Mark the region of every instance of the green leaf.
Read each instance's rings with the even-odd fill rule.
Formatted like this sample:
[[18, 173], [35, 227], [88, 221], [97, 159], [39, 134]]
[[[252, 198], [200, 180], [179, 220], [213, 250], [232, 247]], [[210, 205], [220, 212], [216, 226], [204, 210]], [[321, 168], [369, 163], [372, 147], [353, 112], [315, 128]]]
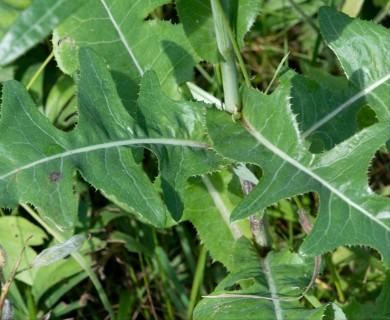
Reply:
[[343, 308], [343, 310], [349, 319], [382, 319], [380, 318], [386, 319], [390, 313], [390, 306], [388, 302], [390, 298], [390, 274], [387, 272], [387, 276], [380, 293], [376, 299], [374, 304], [360, 304], [355, 301], [353, 301], [349, 304]]
[[32, 47], [49, 34], [54, 27], [74, 12], [82, 5], [87, 2], [84, 0], [74, 0], [70, 1], [64, 0], [35, 0], [18, 16], [0, 42], [0, 65], [5, 65], [11, 62], [23, 54]]
[[390, 120], [390, 109], [388, 103], [390, 100], [390, 66], [388, 55], [390, 48], [390, 32], [386, 28], [368, 21], [364, 21], [357, 19], [353, 19], [344, 14], [339, 12], [333, 8], [324, 7], [319, 10], [319, 16], [321, 33], [326, 43], [336, 54], [348, 78], [358, 89], [364, 97], [369, 105], [373, 108], [380, 120]]
[[[197, 54], [207, 61], [216, 63], [219, 61], [217, 45], [210, 0], [177, 0], [176, 4], [179, 15], [184, 27], [185, 32], [190, 42]], [[232, 28], [236, 35], [236, 40], [241, 48], [243, 44], [243, 39], [245, 34], [249, 31], [261, 9], [264, 0], [235, 0], [233, 1], [227, 1], [229, 16]]]
[[[205, 104], [192, 102], [176, 102], [163, 94], [156, 76], [152, 71], [146, 73], [141, 83], [141, 89], [138, 101], [138, 112], [137, 117], [138, 123], [146, 135], [151, 138], [170, 137], [178, 141], [173, 143], [147, 145], [157, 156], [159, 160], [159, 168], [161, 172], [161, 186], [163, 190], [164, 201], [176, 221], [180, 220], [183, 210], [184, 188], [189, 177], [213, 171], [219, 168], [223, 163], [222, 159], [211, 150], [204, 125], [205, 121]], [[194, 140], [193, 148], [189, 148], [188, 140]]]
[[[270, 252], [265, 259], [260, 259], [253, 247], [246, 245], [247, 240], [243, 238], [230, 251], [234, 258], [240, 262], [236, 264], [235, 268], [218, 286], [211, 296], [220, 294], [255, 295], [277, 299], [296, 297], [305, 290], [310, 281], [313, 268], [313, 261], [297, 254], [286, 251], [276, 253]], [[340, 308], [332, 304], [325, 305], [316, 309], [308, 309], [304, 307], [297, 301], [285, 301], [258, 299], [237, 296], [235, 297], [225, 297], [205, 298], [198, 304], [194, 311], [194, 319], [259, 319], [259, 314], [263, 319], [337, 319], [334, 317], [324, 317], [325, 315], [339, 313], [339, 319], [346, 319]]]
[[46, 249], [39, 253], [37, 256], [30, 264], [31, 267], [40, 267], [49, 265], [55, 262], [60, 260], [74, 252], [79, 250], [83, 244], [85, 240], [85, 235], [75, 235], [65, 242]]
[[[320, 29], [325, 41], [338, 57], [349, 81], [316, 72], [317, 76], [317, 83], [295, 75], [293, 80], [292, 101], [293, 109], [298, 115], [298, 120], [301, 125], [303, 139], [308, 137], [314, 144], [321, 142], [326, 150], [350, 136], [358, 130], [357, 119], [359, 108], [367, 104], [376, 112], [377, 119], [390, 121], [390, 109], [388, 105], [390, 98], [390, 65], [388, 61], [387, 54], [390, 48], [390, 34], [384, 27], [369, 22], [350, 18], [344, 14], [338, 12], [334, 9], [325, 7], [320, 9]], [[312, 105], [309, 109], [307, 105]]]
[[0, 15], [2, 18], [0, 21], [0, 39], [3, 37], [7, 30], [12, 24], [15, 20], [20, 14], [20, 13], [24, 8], [24, 7], [28, 5], [30, 0], [23, 1], [21, 1], [25, 3], [16, 4], [14, 0], [13, 2], [9, 1], [0, 0]]
[[77, 219], [77, 202], [72, 189], [72, 177], [75, 170], [79, 171], [88, 182], [121, 205], [139, 214], [153, 224], [160, 227], [165, 225], [166, 217], [166, 209], [159, 195], [140, 166], [134, 161], [130, 147], [146, 146], [156, 152], [157, 156], [164, 153], [166, 163], [160, 163], [161, 175], [165, 180], [163, 187], [165, 199], [175, 218], [179, 219], [181, 215], [181, 196], [185, 181], [190, 175], [204, 173], [219, 165], [220, 158], [211, 151], [204, 132], [204, 104], [180, 102], [174, 103], [162, 94], [155, 76], [151, 73], [146, 74], [141, 90], [140, 109], [137, 115], [143, 124], [140, 128], [124, 108], [116, 90], [115, 85], [104, 62], [96, 53], [89, 49], [80, 49], [81, 72], [77, 95], [80, 113], [78, 126], [70, 133], [60, 132], [44, 117], [38, 112], [24, 88], [15, 81], [6, 82], [3, 91], [3, 101], [0, 128], [0, 187], [3, 191], [0, 195], [0, 204], [11, 208], [21, 202], [30, 202], [43, 214], [60, 228], [71, 228]]
[[59, 66], [64, 73], [71, 74], [78, 69], [77, 52], [79, 47], [84, 46], [91, 47], [107, 60], [107, 64], [118, 87], [118, 91], [126, 107], [133, 106], [138, 94], [138, 85], [143, 74], [148, 70], [152, 69], [156, 72], [163, 89], [164, 93], [179, 99], [181, 95], [178, 85], [193, 78], [193, 66], [198, 59], [186, 38], [180, 24], [174, 25], [167, 21], [149, 20], [145, 21], [149, 14], [157, 7], [169, 2], [168, 0], [149, 0], [145, 1], [127, 0], [111, 1], [103, 0], [94, 2], [94, 6], [85, 6], [60, 25], [54, 32], [53, 41], [55, 56]]
[[[35, 251], [30, 247], [33, 246], [42, 245], [47, 236], [43, 230], [27, 220], [21, 217], [8, 216], [0, 217], [0, 245], [6, 253], [7, 261], [4, 270], [3, 268], [4, 278], [7, 279], [13, 268], [17, 260], [28, 237], [33, 236], [29, 241], [21, 261], [20, 269], [21, 269], [29, 265], [37, 255]], [[34, 283], [35, 276], [37, 272], [36, 270], [29, 270], [16, 276], [17, 279], [31, 285]]]
[[298, 126], [290, 109], [291, 84], [283, 83], [270, 97], [252, 89], [243, 89], [243, 118], [240, 123], [234, 123], [227, 114], [212, 110], [208, 111], [207, 122], [208, 130], [217, 152], [235, 161], [253, 163], [261, 167], [264, 174], [258, 185], [235, 209], [232, 214], [232, 219], [236, 220], [257, 212], [282, 199], [316, 190], [320, 199], [319, 215], [313, 229], [301, 249], [305, 254], [318, 255], [342, 245], [368, 245], [377, 249], [381, 254], [385, 263], [390, 265], [390, 254], [388, 250], [390, 243], [389, 207], [390, 200], [374, 194], [368, 185], [366, 173], [370, 162], [375, 153], [389, 138], [388, 122], [379, 122], [363, 130], [326, 153], [315, 155], [308, 152], [298, 130]]
[[250, 236], [249, 224], [248, 221], [230, 222], [230, 214], [236, 204], [241, 200], [242, 192], [237, 192], [233, 186], [239, 181], [230, 172], [224, 170], [213, 174], [192, 179], [186, 191], [185, 213], [184, 211], [183, 220], [189, 220], [196, 228], [202, 241], [206, 246], [214, 260], [221, 262], [229, 271], [233, 270], [234, 264], [231, 253], [231, 249], [239, 238], [244, 234]]
[[[296, 73], [290, 70], [280, 78], [280, 82], [292, 82], [291, 99], [292, 108], [293, 112], [297, 114], [297, 121], [302, 132], [301, 136], [312, 142], [311, 150], [321, 151], [328, 150], [337, 144], [352, 136], [358, 129], [357, 116], [362, 106], [365, 105], [364, 97], [352, 102], [351, 99], [359, 93], [354, 85], [344, 78], [327, 75], [322, 75], [320, 79], [314, 80]], [[318, 128], [314, 127], [319, 120], [323, 119], [348, 101], [351, 101], [343, 111], [334, 116]], [[334, 85], [328, 85], [332, 80]], [[309, 104], [312, 107], [308, 108]]]

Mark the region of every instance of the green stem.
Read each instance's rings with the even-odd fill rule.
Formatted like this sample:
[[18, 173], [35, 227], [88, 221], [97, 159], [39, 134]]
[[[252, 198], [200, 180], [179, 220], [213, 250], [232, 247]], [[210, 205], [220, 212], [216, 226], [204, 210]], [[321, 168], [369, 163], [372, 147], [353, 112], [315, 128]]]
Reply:
[[283, 58], [279, 64], [275, 72], [273, 77], [266, 90], [265, 89], [265, 93], [266, 95], [273, 84], [276, 79], [276, 78], [280, 72], [284, 65], [284, 63], [287, 59], [289, 55], [289, 52], [287, 52], [287, 53]]
[[[221, 56], [220, 61], [222, 76], [224, 94], [225, 106], [225, 110], [235, 115], [241, 108], [241, 104], [238, 85], [238, 77], [232, 43], [229, 38], [229, 36], [223, 20], [224, 12], [219, 0], [210, 0], [211, 4], [218, 49]], [[224, 0], [225, 8], [226, 6], [226, 0]]]
[[206, 261], [206, 250], [205, 246], [202, 245], [200, 248], [199, 257], [196, 268], [196, 271], [194, 277], [193, 285], [191, 291], [190, 299], [186, 318], [187, 320], [191, 320], [192, 318], [193, 309], [195, 308], [195, 304], [196, 304], [200, 289], [201, 286], [203, 282], [204, 272]]
[[222, 7], [219, 1], [215, 1], [221, 14], [221, 17], [225, 28], [228, 34], [229, 38], [234, 50], [234, 52], [238, 61], [247, 86], [247, 87], [251, 88], [251, 84], [249, 76], [245, 67], [245, 64], [239, 48], [235, 37], [230, 26], [230, 24]]
[[304, 20], [312, 27], [315, 32], [319, 33], [319, 29], [315, 23], [314, 22], [312, 18], [307, 15], [306, 14], [293, 0], [288, 0], [288, 1], [290, 4], [303, 19]]
[[342, 303], [346, 302], [345, 301], [345, 297], [341, 287], [341, 284], [337, 270], [336, 270], [334, 265], [329, 254], [326, 254], [325, 257], [326, 262], [332, 279], [334, 283], [339, 297], [339, 301]]
[[41, 73], [50, 61], [54, 56], [54, 51], [51, 52], [51, 53], [45, 60], [39, 68], [35, 73], [29, 82], [26, 87], [26, 90], [29, 90], [37, 78]]
[[[109, 314], [109, 315], [112, 320], [116, 318], [107, 296], [99, 280], [94, 272], [87, 263], [85, 259], [81, 255], [81, 254], [77, 252], [73, 252], [71, 255], [79, 264], [89, 276], [96, 289], [100, 299], [102, 302], [104, 307]], [[66, 241], [59, 232], [52, 228], [31, 208], [27, 205], [23, 204], [21, 206], [51, 235], [59, 242], [62, 243]]]
[[195, 67], [199, 72], [206, 80], [206, 81], [212, 85], [216, 84], [215, 83], [214, 79], [210, 76], [207, 72], [200, 64], [196, 64]]

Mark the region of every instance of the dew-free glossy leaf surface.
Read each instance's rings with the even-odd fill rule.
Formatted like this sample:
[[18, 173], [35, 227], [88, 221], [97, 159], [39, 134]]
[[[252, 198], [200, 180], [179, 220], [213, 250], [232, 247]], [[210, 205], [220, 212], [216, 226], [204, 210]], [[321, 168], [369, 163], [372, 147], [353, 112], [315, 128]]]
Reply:
[[50, 33], [53, 28], [88, 1], [82, 0], [74, 0], [70, 1], [64, 0], [35, 0], [20, 14], [12, 24], [0, 42], [0, 65], [5, 65], [11, 62], [27, 51]]
[[[104, 62], [96, 53], [89, 49], [81, 49], [80, 54], [81, 71], [77, 94], [79, 110], [79, 123], [71, 133], [65, 133], [58, 130], [37, 110], [24, 88], [16, 80], [4, 83], [2, 113], [0, 127], [0, 187], [3, 191], [0, 195], [1, 206], [13, 207], [22, 202], [32, 203], [38, 210], [59, 227], [71, 228], [77, 220], [77, 201], [72, 190], [72, 176], [77, 169], [85, 179], [102, 192], [129, 209], [139, 214], [156, 226], [164, 226], [166, 219], [166, 209], [159, 195], [138, 163], [134, 161], [130, 147], [148, 146], [153, 149], [155, 144], [165, 144], [173, 147], [168, 150], [161, 149], [167, 157], [175, 155], [176, 160], [172, 160], [173, 168], [167, 164], [160, 164], [163, 177], [171, 176], [169, 172], [179, 171], [181, 177], [167, 178], [169, 191], [164, 189], [164, 193], [177, 194], [185, 179], [195, 172], [199, 175], [198, 169], [193, 169], [192, 157], [197, 160], [197, 151], [201, 150], [201, 159], [210, 166], [212, 159], [220, 159], [203, 150], [209, 146], [204, 134], [204, 126], [199, 115], [204, 114], [203, 105], [179, 103], [174, 107], [165, 105], [164, 97], [156, 85], [149, 89], [141, 88], [140, 104], [144, 109], [139, 111], [137, 116], [144, 119], [144, 125], [139, 127], [123, 106], [117, 93], [115, 85]], [[147, 123], [158, 120], [158, 115], [164, 110], [164, 128], [158, 128], [158, 121], [149, 128]], [[155, 75], [145, 75], [145, 86], [154, 81]], [[153, 90], [160, 93], [160, 103], [155, 103], [156, 96], [148, 96]], [[180, 119], [180, 111], [186, 120], [178, 123], [173, 120]], [[176, 218], [180, 218], [181, 212], [173, 211]]]
[[316, 190], [320, 199], [319, 215], [313, 229], [301, 249], [307, 254], [318, 255], [342, 245], [368, 245], [377, 249], [381, 254], [386, 264], [390, 264], [390, 254], [388, 250], [390, 243], [390, 233], [389, 212], [390, 200], [377, 195], [369, 189], [366, 173], [370, 162], [375, 153], [389, 138], [388, 122], [379, 122], [363, 130], [327, 152], [315, 155], [308, 152], [298, 130], [298, 126], [290, 107], [291, 86], [285, 82], [272, 95], [267, 96], [253, 89], [245, 89], [243, 95], [244, 99], [243, 116], [241, 123], [232, 122], [229, 115], [214, 111], [210, 111], [207, 118], [208, 128], [216, 151], [229, 158], [241, 162], [255, 163], [262, 168], [264, 175], [256, 187], [235, 209], [232, 214], [233, 220], [246, 217], [282, 199]]

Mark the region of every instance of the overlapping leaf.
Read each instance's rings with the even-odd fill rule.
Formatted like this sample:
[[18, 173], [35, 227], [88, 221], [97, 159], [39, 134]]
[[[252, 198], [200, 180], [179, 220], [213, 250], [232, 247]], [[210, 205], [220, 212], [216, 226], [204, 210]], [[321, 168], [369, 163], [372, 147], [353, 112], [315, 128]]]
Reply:
[[[196, 228], [203, 243], [209, 250], [213, 258], [223, 264], [229, 270], [229, 275], [222, 281], [211, 295], [230, 294], [242, 295], [247, 294], [272, 298], [292, 298], [297, 297], [308, 287], [314, 266], [314, 259], [286, 251], [277, 253], [270, 253], [265, 259], [259, 256], [255, 247], [243, 234], [250, 238], [249, 221], [243, 220], [229, 223], [229, 217], [234, 206], [241, 197], [240, 184], [237, 177], [230, 174], [227, 169], [206, 177], [193, 179], [186, 191], [186, 210], [183, 218], [192, 222]], [[197, 306], [194, 312], [194, 319], [258, 319], [260, 311], [263, 318], [276, 319], [287, 318], [314, 319], [332, 319], [332, 317], [322, 318], [324, 315], [337, 313], [342, 315], [342, 311], [332, 304], [313, 310], [302, 307], [297, 301], [284, 302], [236, 296], [238, 297], [224, 297], [204, 298]]]
[[[248, 221], [230, 222], [230, 214], [234, 207], [241, 199], [241, 195], [237, 195], [230, 189], [235, 189], [233, 175], [226, 170], [200, 178], [193, 179], [186, 190], [186, 196], [185, 209], [183, 217], [184, 220], [189, 220], [196, 228], [202, 241], [209, 251], [213, 259], [222, 263], [229, 271], [233, 271], [235, 262], [231, 249], [235, 246], [236, 241], [245, 233], [248, 237], [250, 233]], [[251, 246], [250, 242], [246, 243]], [[238, 262], [240, 265], [243, 261]]]
[[367, 104], [375, 110], [377, 119], [390, 121], [390, 64], [387, 56], [390, 49], [390, 33], [383, 27], [370, 22], [350, 18], [346, 15], [337, 11], [333, 8], [323, 7], [319, 12], [321, 34], [328, 45], [336, 54], [349, 80], [328, 75], [322, 75], [316, 82], [296, 75], [293, 80], [292, 103], [293, 111], [298, 114], [298, 120], [301, 126], [302, 137], [308, 138], [316, 143], [320, 142], [327, 150], [349, 137], [358, 130], [357, 115], [361, 107]]
[[109, 1], [105, 0], [93, 0], [59, 26], [54, 32], [53, 41], [55, 55], [59, 66], [66, 74], [71, 74], [78, 68], [77, 53], [78, 47], [87, 46], [97, 51], [107, 62], [115, 81], [118, 85], [118, 91], [126, 107], [133, 105], [137, 97], [138, 89], [137, 85], [145, 71], [152, 69], [156, 72], [165, 94], [177, 98], [181, 97], [178, 85], [193, 78], [193, 66], [198, 59], [188, 42], [180, 24], [174, 25], [169, 21], [146, 20], [155, 8], [169, 2], [168, 0], [146, 0], [142, 1], [128, 0]]
[[144, 77], [141, 84], [140, 98], [138, 100], [138, 111], [137, 116], [138, 124], [149, 138], [169, 137], [175, 141], [166, 143], [162, 142], [157, 144], [144, 144], [158, 156], [161, 175], [161, 186], [163, 190], [164, 201], [175, 220], [179, 220], [184, 208], [183, 203], [185, 184], [189, 177], [213, 171], [224, 163], [219, 156], [211, 150], [204, 126], [205, 109], [203, 104], [188, 101], [184, 102], [176, 102], [163, 95], [157, 77], [150, 71]]
[[238, 161], [258, 164], [263, 170], [264, 174], [254, 191], [239, 204], [232, 214], [233, 220], [243, 218], [285, 198], [311, 191], [316, 191], [320, 198], [319, 216], [308, 238], [303, 245], [302, 250], [311, 255], [317, 255], [333, 249], [341, 245], [368, 245], [377, 249], [382, 255], [385, 262], [390, 264], [390, 255], [387, 249], [390, 244], [389, 206], [390, 201], [373, 193], [368, 186], [366, 173], [371, 159], [375, 153], [389, 138], [388, 122], [380, 122], [363, 130], [326, 153], [315, 155], [308, 152], [298, 130], [294, 115], [291, 111], [289, 100], [291, 89], [289, 83], [284, 83], [270, 97], [251, 89], [244, 90], [244, 99], [243, 118], [241, 123], [233, 123], [228, 115], [210, 111], [207, 118], [209, 131], [216, 150], [225, 156]]
[[390, 120], [390, 109], [389, 105], [390, 95], [390, 66], [388, 55], [390, 48], [390, 32], [381, 25], [377, 25], [371, 22], [357, 19], [353, 19], [344, 14], [339, 12], [333, 8], [324, 7], [319, 10], [320, 25], [321, 33], [328, 46], [335, 52], [349, 80], [361, 91], [367, 102], [376, 112], [379, 119], [384, 120]]
[[[141, 90], [140, 104], [145, 110], [139, 109], [138, 117], [145, 119], [143, 127], [138, 126], [123, 106], [104, 61], [93, 51], [84, 48], [80, 52], [81, 73], [78, 87], [79, 123], [75, 130], [69, 133], [60, 132], [44, 117], [38, 111], [24, 88], [16, 80], [4, 83], [0, 138], [0, 206], [12, 207], [22, 202], [30, 202], [59, 227], [70, 228], [77, 219], [77, 202], [72, 189], [72, 176], [76, 170], [80, 171], [83, 177], [95, 187], [118, 202], [138, 213], [156, 226], [164, 226], [166, 219], [166, 211], [165, 206], [149, 179], [133, 158], [130, 147], [146, 145], [153, 149], [155, 144], [171, 145], [173, 149], [161, 149], [165, 154], [167, 160], [175, 156], [170, 168], [168, 162], [160, 165], [163, 177], [170, 176], [165, 171], [180, 172], [180, 176], [171, 180], [167, 178], [170, 193], [180, 193], [176, 186], [181, 187], [185, 179], [194, 172], [201, 173], [192, 162], [198, 160], [197, 151], [201, 150], [201, 157], [208, 158], [208, 171], [217, 163], [219, 158], [213, 154], [209, 155], [207, 140], [204, 135], [204, 127], [202, 117], [204, 110], [202, 105], [168, 102], [159, 90], [157, 81], [151, 73], [146, 74]], [[160, 124], [156, 118], [160, 113], [164, 119]], [[180, 211], [174, 211], [175, 217], [180, 217]], [[154, 120], [153, 126], [147, 127]], [[159, 124], [165, 127], [160, 129]], [[153, 84], [151, 88], [146, 87]]]
[[[312, 142], [312, 148], [317, 151], [328, 150], [332, 147], [353, 135], [358, 129], [358, 122], [357, 115], [365, 103], [364, 96], [353, 103], [350, 99], [359, 94], [359, 90], [352, 84], [344, 78], [327, 75], [321, 75], [321, 78], [316, 80], [297, 74], [292, 71], [290, 71], [281, 77], [281, 82], [292, 80], [291, 102], [293, 112], [297, 114], [297, 120], [300, 126], [301, 136], [308, 139]], [[339, 107], [345, 105], [346, 101], [348, 105], [343, 111], [331, 118], [318, 128], [314, 129], [315, 125], [330, 114]], [[333, 84], [329, 86], [331, 80]]]
[[[286, 251], [275, 253], [269, 253], [266, 258], [260, 259], [253, 246], [248, 245], [248, 240], [241, 238], [230, 251], [237, 261], [233, 271], [218, 286], [212, 295], [227, 294], [254, 295], [276, 299], [297, 297], [301, 292], [305, 290], [309, 282], [313, 267], [313, 261], [296, 254]], [[261, 318], [270, 319], [346, 319], [340, 308], [333, 304], [324, 305], [316, 309], [308, 309], [304, 307], [297, 301], [287, 301], [256, 299], [236, 296], [232, 297], [206, 298], [201, 301], [194, 310], [194, 319], [244, 319], [253, 320]], [[339, 317], [334, 317], [336, 313]]]

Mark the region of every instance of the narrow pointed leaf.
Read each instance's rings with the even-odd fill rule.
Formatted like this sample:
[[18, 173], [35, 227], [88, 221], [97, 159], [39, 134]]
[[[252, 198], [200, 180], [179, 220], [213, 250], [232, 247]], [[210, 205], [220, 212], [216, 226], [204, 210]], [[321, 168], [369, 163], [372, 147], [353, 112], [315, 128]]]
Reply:
[[35, 0], [18, 16], [0, 42], [0, 65], [5, 65], [11, 62], [23, 54], [49, 34], [53, 28], [88, 1], [82, 0], [74, 0], [70, 1], [64, 0]]
[[38, 254], [36, 258], [31, 262], [30, 267], [40, 267], [49, 265], [55, 262], [64, 258], [74, 252], [80, 249], [83, 244], [85, 240], [85, 236], [81, 235], [75, 235], [65, 242], [61, 244], [56, 245], [44, 250]]

